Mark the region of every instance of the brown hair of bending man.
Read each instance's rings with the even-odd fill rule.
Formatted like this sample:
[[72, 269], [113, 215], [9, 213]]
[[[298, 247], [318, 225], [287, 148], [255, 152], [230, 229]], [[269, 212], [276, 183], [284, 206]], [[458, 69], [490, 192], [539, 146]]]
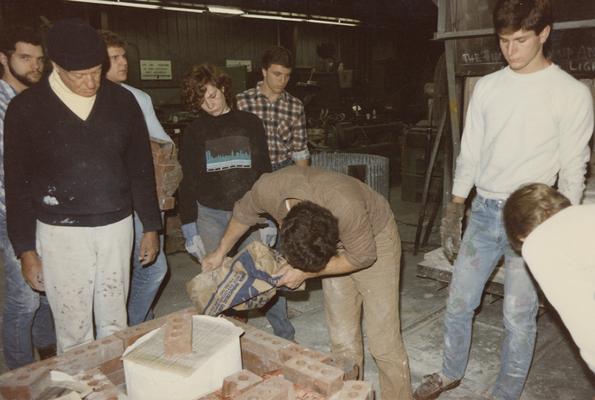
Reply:
[[235, 97], [232, 92], [232, 81], [229, 75], [219, 68], [211, 64], [203, 63], [205, 64], [195, 65], [189, 73], [187, 73], [182, 82], [181, 89], [181, 93], [182, 101], [190, 111], [201, 111], [201, 106], [204, 100], [207, 84], [211, 84], [222, 91], [225, 97], [227, 104], [230, 108], [235, 108]]
[[323, 269], [332, 257], [337, 255], [337, 244], [339, 240], [338, 219], [327, 209], [309, 201], [302, 201], [291, 208], [281, 225], [280, 232], [281, 243], [280, 248], [282, 254], [292, 267], [308, 272], [317, 272]]
[[517, 251], [521, 251], [522, 245], [525, 238], [538, 226], [543, 222], [561, 210], [571, 205], [570, 200], [555, 189], [547, 185], [539, 183], [533, 183], [521, 187], [511, 194], [507, 201], [503, 210], [503, 215], [506, 231], [512, 247]]

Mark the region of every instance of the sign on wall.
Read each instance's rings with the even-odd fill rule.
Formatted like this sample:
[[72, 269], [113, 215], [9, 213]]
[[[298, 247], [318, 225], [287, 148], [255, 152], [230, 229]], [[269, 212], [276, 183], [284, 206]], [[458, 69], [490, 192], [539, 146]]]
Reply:
[[250, 60], [242, 60], [226, 59], [226, 67], [232, 67], [245, 66], [248, 73], [252, 71], [252, 61]]
[[172, 80], [172, 75], [171, 60], [140, 60], [140, 80]]

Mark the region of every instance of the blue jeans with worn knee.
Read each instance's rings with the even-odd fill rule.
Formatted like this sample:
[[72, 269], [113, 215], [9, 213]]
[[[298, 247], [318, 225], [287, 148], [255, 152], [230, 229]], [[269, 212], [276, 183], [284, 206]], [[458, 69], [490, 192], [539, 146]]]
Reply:
[[152, 306], [156, 296], [168, 270], [167, 260], [164, 251], [164, 234], [159, 234], [160, 244], [159, 252], [154, 262], [144, 267], [139, 260], [140, 246], [143, 233], [143, 226], [136, 212], [134, 214], [134, 243], [132, 263], [132, 270], [130, 288], [127, 307], [129, 326], [133, 326], [154, 318]]
[[35, 361], [34, 348], [45, 348], [56, 344], [55, 329], [51, 312], [46, 296], [31, 289], [22, 276], [20, 262], [16, 257], [9, 241], [6, 229], [6, 220], [0, 217], [0, 244], [3, 254], [5, 273], [5, 300], [3, 318], [3, 348], [6, 366], [10, 369], [15, 369], [31, 363]]
[[[232, 215], [231, 211], [220, 210], [206, 207], [197, 202], [198, 206], [197, 226], [207, 254], [211, 253], [217, 248]], [[284, 296], [277, 295], [267, 304], [266, 317], [276, 335], [290, 340], [294, 340], [295, 330], [288, 317], [287, 310], [287, 302]], [[246, 236], [242, 238], [238, 248], [241, 250], [254, 241], [260, 241], [260, 235], [258, 230], [252, 229]]]
[[533, 355], [536, 335], [536, 318], [538, 307], [538, 300], [534, 284], [521, 256], [510, 247], [503, 224], [502, 211], [505, 201], [484, 198], [478, 195], [473, 201], [470, 220], [464, 235], [459, 253], [454, 265], [454, 271], [450, 285], [444, 324], [444, 348], [442, 373], [447, 377], [453, 379], [461, 379], [464, 375], [468, 361], [472, 331], [472, 324], [475, 310], [479, 306], [484, 287], [500, 258], [504, 256], [504, 270], [505, 274], [504, 289], [503, 319], [505, 332], [501, 353], [501, 363], [499, 375], [492, 393], [496, 399], [510, 400], [519, 398], [524, 386]]

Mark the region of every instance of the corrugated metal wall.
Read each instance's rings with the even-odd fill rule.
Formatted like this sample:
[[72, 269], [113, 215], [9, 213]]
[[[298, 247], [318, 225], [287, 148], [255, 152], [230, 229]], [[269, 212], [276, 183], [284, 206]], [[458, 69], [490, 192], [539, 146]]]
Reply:
[[[324, 41], [334, 43], [343, 61], [351, 68], [358, 69], [362, 67], [362, 59], [359, 50], [363, 45], [363, 39], [359, 28], [352, 28], [300, 23], [295, 25], [284, 22], [252, 20], [202, 14], [107, 7], [102, 7], [103, 21], [107, 21], [107, 27], [122, 36], [128, 41], [129, 69], [129, 84], [146, 89], [157, 98], [156, 104], [175, 102], [173, 91], [166, 89], [179, 87], [180, 80], [193, 64], [207, 62], [222, 66], [226, 59], [252, 60], [254, 74], [258, 75], [261, 54], [268, 47], [278, 43], [283, 32], [292, 32], [295, 39], [295, 66], [300, 67], [313, 67], [317, 62], [316, 46]], [[172, 81], [140, 81], [139, 59], [172, 60]]]

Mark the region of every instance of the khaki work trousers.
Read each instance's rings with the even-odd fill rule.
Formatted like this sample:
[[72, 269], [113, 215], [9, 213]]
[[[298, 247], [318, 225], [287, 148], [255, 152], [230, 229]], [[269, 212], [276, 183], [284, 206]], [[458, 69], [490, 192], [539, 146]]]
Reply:
[[98, 339], [108, 336], [127, 327], [126, 303], [129, 285], [130, 265], [133, 237], [132, 217], [130, 216], [115, 223], [99, 227], [55, 226], [37, 221], [37, 249], [42, 261], [45, 290], [55, 321], [58, 354], [69, 350], [78, 345], [94, 341], [94, 331], [93, 316]]
[[363, 343], [361, 321], [362, 305], [364, 314], [366, 332], [370, 351], [378, 366], [381, 396], [382, 400], [408, 400], [412, 398], [409, 367], [408, 360], [400, 332], [399, 303], [399, 283], [401, 244], [395, 220], [391, 218], [384, 229], [375, 238], [377, 253], [377, 261], [370, 267], [348, 275], [322, 279], [323, 285], [326, 317], [331, 343], [332, 353], [355, 361], [360, 369], [360, 379], [363, 374]]

